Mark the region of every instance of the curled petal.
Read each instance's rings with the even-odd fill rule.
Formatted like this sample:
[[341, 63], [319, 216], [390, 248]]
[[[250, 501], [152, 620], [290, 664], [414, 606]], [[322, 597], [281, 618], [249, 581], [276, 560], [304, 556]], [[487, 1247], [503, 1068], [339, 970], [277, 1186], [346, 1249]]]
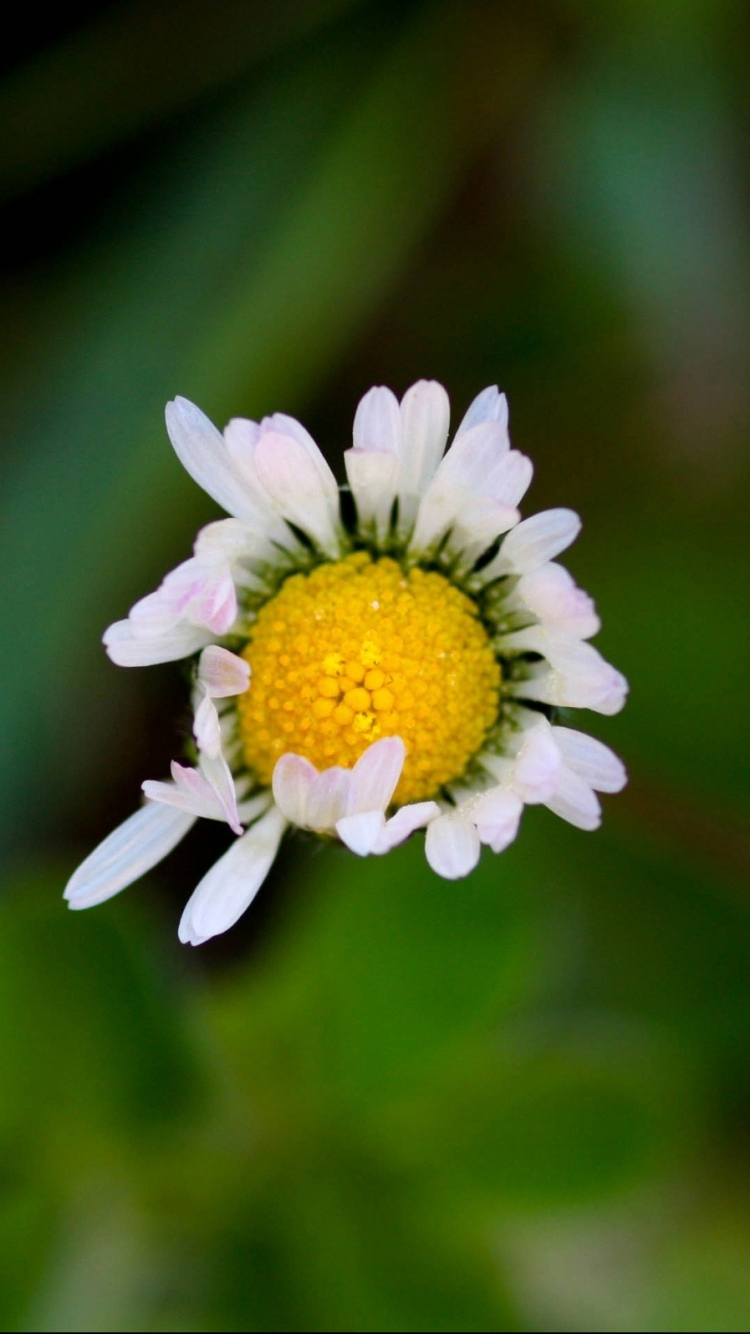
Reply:
[[566, 569], [558, 564], [550, 562], [521, 577], [515, 591], [515, 597], [523, 602], [534, 615], [552, 625], [555, 631], [574, 638], [587, 639], [598, 632], [600, 624], [592, 599], [576, 585], [572, 577]]
[[250, 678], [250, 664], [243, 658], [218, 645], [206, 647], [201, 655], [199, 667], [199, 680], [204, 684], [212, 699], [235, 696], [245, 693], [249, 686]]
[[112, 832], [81, 864], [69, 881], [64, 894], [71, 908], [81, 909], [97, 905], [112, 897], [152, 869], [177, 845], [195, 822], [195, 815], [173, 807], [148, 803]]
[[336, 829], [343, 843], [360, 856], [374, 854], [383, 855], [404, 841], [417, 829], [425, 826], [441, 812], [436, 802], [430, 801], [405, 805], [387, 822], [381, 810], [376, 810], [345, 816], [337, 822]]
[[247, 909], [264, 881], [276, 856], [286, 824], [283, 814], [274, 806], [231, 846], [200, 882], [186, 906], [179, 927], [179, 940], [196, 946], [229, 929]]

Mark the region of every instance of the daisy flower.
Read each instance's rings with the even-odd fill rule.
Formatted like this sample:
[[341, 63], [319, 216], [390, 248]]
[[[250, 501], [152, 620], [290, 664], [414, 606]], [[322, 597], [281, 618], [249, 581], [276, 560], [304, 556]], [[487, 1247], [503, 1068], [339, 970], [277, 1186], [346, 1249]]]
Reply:
[[88, 908], [118, 893], [164, 858], [200, 817], [225, 822], [236, 838], [192, 893], [179, 926], [180, 940], [196, 945], [229, 928], [248, 907], [270, 869], [285, 831], [292, 825], [342, 842], [358, 856], [383, 855], [423, 828], [427, 861], [448, 880], [465, 876], [477, 865], [483, 843], [499, 853], [515, 839], [524, 805], [543, 804], [581, 829], [594, 830], [601, 820], [597, 792], [616, 792], [626, 783], [623, 765], [605, 745], [568, 725], [568, 710], [581, 707], [612, 715], [625, 703], [626, 681], [587, 641], [600, 627], [593, 603], [555, 558], [575, 540], [581, 525], [574, 511], [555, 508], [522, 520], [518, 507], [532, 478], [532, 462], [509, 444], [507, 399], [492, 386], [475, 398], [448, 447], [449, 401], [440, 383], [419, 381], [399, 401], [388, 388], [373, 387], [359, 403], [345, 464], [351, 503], [344, 519], [336, 477], [304, 426], [287, 415], [231, 420], [222, 434], [195, 405], [180, 397], [166, 407], [167, 430], [186, 471], [232, 516], [201, 529], [192, 555], [103, 635], [112, 662], [128, 667], [191, 659], [194, 721], [191, 753], [172, 765], [171, 780], [144, 782], [145, 804], [102, 842], [75, 872], [64, 893], [72, 909]]

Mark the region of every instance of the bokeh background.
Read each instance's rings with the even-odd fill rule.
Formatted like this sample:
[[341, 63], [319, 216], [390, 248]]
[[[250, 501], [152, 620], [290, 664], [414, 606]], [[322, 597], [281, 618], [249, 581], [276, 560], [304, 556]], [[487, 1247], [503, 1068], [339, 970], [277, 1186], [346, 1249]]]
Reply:
[[[746, 1330], [750, 1319], [750, 1023], [748, 481], [750, 286], [747, 167], [750, 12], [739, 0], [437, 0], [399, 4], [344, 0], [126, 0], [15, 10], [16, 35], [5, 31], [0, 106], [0, 192], [2, 198], [0, 412], [0, 835], [0, 1327], [10, 1330]], [[585, 722], [626, 758], [633, 780], [594, 836], [531, 809], [515, 847], [455, 885], [429, 874], [418, 839], [383, 861], [291, 840], [255, 905], [232, 934], [192, 952], [175, 941], [181, 904], [226, 841], [218, 827], [203, 828], [148, 879], [92, 914], [68, 914], [59, 896], [75, 863], [137, 804], [141, 779], [163, 776], [189, 725], [180, 668], [114, 669], [100, 646], [101, 631], [189, 551], [196, 526], [218, 515], [172, 456], [163, 426], [164, 401], [180, 392], [217, 419], [285, 410], [304, 419], [339, 470], [357, 399], [374, 382], [402, 391], [422, 375], [444, 381], [459, 416], [476, 391], [495, 381], [509, 393], [515, 444], [537, 463], [527, 511], [560, 504], [581, 510], [586, 527], [568, 562], [605, 617], [600, 647], [632, 679], [632, 701], [622, 717]]]

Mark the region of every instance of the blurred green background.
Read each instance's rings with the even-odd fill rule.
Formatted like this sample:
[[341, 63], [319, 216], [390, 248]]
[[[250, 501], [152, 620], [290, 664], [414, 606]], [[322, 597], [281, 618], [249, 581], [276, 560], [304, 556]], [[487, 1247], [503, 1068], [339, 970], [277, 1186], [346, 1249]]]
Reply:
[[[373, 3], [351, 0], [125, 0], [16, 11], [16, 37], [5, 36], [0, 104], [1, 285], [0, 686], [2, 890], [0, 905], [0, 1326], [6, 1330], [746, 1330], [750, 1321], [750, 753], [748, 600], [750, 283], [747, 167], [750, 12], [739, 0], [521, 0]], [[91, 914], [68, 914], [59, 896], [75, 863], [137, 804], [141, 779], [163, 776], [188, 726], [180, 667], [124, 672], [106, 661], [100, 633], [189, 551], [195, 528], [217, 513], [176, 463], [163, 428], [164, 401], [180, 392], [217, 419], [285, 410], [304, 419], [339, 470], [358, 397], [375, 382], [402, 391], [421, 375], [446, 383], [458, 418], [476, 391], [496, 380], [509, 393], [515, 442], [538, 468], [527, 510], [569, 504], [586, 522], [568, 563], [604, 614], [601, 648], [632, 679], [632, 702], [620, 718], [583, 721], [624, 755], [633, 779], [596, 836], [577, 832], [543, 810], [528, 811], [517, 845], [457, 884], [430, 875], [418, 839], [383, 861], [290, 840], [257, 902], [233, 933], [193, 953], [175, 941], [181, 904], [227, 840], [218, 827], [204, 827], [146, 881]]]

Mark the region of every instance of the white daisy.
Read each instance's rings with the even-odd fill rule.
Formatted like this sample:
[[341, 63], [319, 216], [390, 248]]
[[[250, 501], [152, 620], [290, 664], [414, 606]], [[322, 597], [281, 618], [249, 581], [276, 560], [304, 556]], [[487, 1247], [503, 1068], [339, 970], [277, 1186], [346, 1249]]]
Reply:
[[374, 387], [359, 404], [345, 465], [357, 521], [344, 524], [335, 476], [303, 425], [279, 413], [258, 423], [235, 418], [221, 434], [198, 408], [180, 397], [167, 407], [167, 428], [176, 453], [195, 480], [232, 515], [200, 531], [193, 554], [103, 636], [112, 661], [127, 667], [194, 657], [194, 751], [191, 766], [173, 763], [171, 782], [146, 781], [144, 805], [100, 845], [75, 872], [64, 893], [72, 908], [90, 907], [118, 893], [165, 857], [199, 817], [224, 821], [237, 838], [196, 888], [182, 916], [179, 939], [196, 945], [228, 929], [247, 908], [269, 871], [286, 828], [293, 825], [342, 842], [359, 856], [384, 854], [424, 826], [427, 861], [438, 874], [453, 880], [473, 870], [484, 844], [499, 853], [515, 839], [525, 804], [542, 804], [581, 829], [596, 829], [601, 818], [597, 792], [617, 792], [627, 781], [623, 765], [604, 744], [561, 723], [560, 709], [587, 708], [611, 715], [625, 703], [626, 681], [587, 641], [600, 627], [592, 601], [555, 560], [581, 530], [572, 510], [553, 509], [521, 521], [518, 508], [533, 475], [530, 460], [509, 446], [507, 399], [493, 386], [474, 399], [448, 450], [449, 403], [442, 385], [421, 380], [399, 401], [388, 388]]

